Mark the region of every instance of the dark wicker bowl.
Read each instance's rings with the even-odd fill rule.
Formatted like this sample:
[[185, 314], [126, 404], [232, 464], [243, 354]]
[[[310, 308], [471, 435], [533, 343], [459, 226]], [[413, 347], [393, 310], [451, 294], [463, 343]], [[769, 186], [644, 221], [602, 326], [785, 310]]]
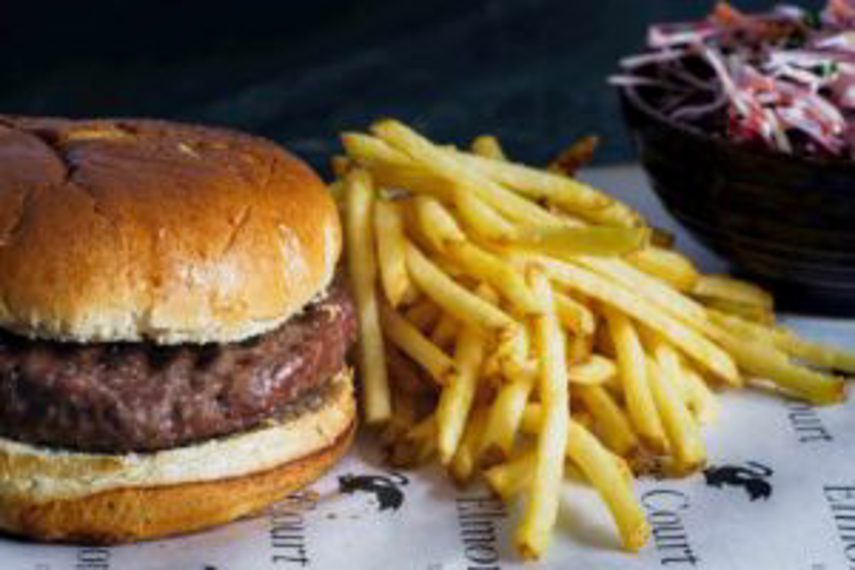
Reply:
[[841, 160], [825, 161], [747, 148], [672, 121], [652, 107], [638, 88], [621, 88], [620, 95], [624, 115], [643, 166], [653, 187], [670, 213], [704, 243], [733, 262], [747, 276], [773, 289], [784, 307], [795, 310], [836, 314], [855, 314], [855, 163]]

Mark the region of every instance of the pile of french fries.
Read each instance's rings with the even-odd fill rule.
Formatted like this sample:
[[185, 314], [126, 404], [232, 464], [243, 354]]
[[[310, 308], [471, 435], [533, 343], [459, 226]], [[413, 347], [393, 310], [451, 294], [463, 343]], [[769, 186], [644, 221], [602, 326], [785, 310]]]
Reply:
[[771, 296], [753, 285], [721, 276], [701, 275], [690, 261], [672, 249], [668, 234], [650, 227], [633, 209], [574, 178], [575, 170], [589, 160], [596, 142], [586, 138], [563, 153], [547, 171], [509, 162], [495, 137], [479, 136], [468, 151], [435, 144], [398, 121], [384, 120], [372, 125], [370, 134], [346, 133], [341, 136], [346, 153], [332, 160], [338, 179], [332, 187], [344, 211], [349, 272], [357, 303], [360, 329], [359, 361], [364, 419], [377, 427], [395, 465], [416, 465], [436, 458], [461, 485], [479, 476], [505, 501], [524, 500], [524, 513], [515, 535], [516, 550], [527, 559], [544, 554], [556, 520], [561, 486], [565, 476], [587, 481], [597, 490], [614, 518], [623, 546], [634, 551], [646, 544], [650, 530], [632, 489], [633, 475], [653, 472], [681, 477], [701, 469], [707, 457], [699, 425], [714, 421], [719, 407], [714, 390], [756, 383], [820, 405], [844, 398], [843, 379], [821, 370], [855, 373], [855, 354], [811, 343], [776, 325]]

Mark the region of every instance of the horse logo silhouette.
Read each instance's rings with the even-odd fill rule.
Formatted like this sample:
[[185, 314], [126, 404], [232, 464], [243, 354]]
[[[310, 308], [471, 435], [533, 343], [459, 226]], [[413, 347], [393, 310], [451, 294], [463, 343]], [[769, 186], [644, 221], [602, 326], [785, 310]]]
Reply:
[[719, 467], [711, 467], [703, 471], [707, 485], [717, 488], [724, 486], [741, 487], [745, 489], [750, 501], [755, 501], [759, 499], [768, 500], [772, 493], [772, 487], [768, 480], [773, 475], [773, 469], [756, 462], [748, 461], [745, 466], [727, 465]]
[[339, 477], [339, 492], [349, 495], [358, 492], [366, 493], [374, 495], [379, 511], [391, 510], [396, 511], [401, 507], [404, 501], [404, 494], [401, 488], [410, 482], [406, 477], [397, 473], [392, 473], [388, 476], [372, 475], [359, 475], [349, 474]]

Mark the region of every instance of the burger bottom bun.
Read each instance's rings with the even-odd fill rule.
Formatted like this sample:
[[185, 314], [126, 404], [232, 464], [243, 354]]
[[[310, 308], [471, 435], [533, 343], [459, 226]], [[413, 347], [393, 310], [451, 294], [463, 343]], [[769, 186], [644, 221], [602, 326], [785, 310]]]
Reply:
[[42, 541], [99, 544], [130, 542], [192, 532], [252, 515], [317, 479], [347, 451], [356, 429], [356, 413], [350, 370], [337, 376], [320, 406], [270, 426], [226, 438], [157, 453], [116, 456], [54, 451], [0, 439], [0, 530]]

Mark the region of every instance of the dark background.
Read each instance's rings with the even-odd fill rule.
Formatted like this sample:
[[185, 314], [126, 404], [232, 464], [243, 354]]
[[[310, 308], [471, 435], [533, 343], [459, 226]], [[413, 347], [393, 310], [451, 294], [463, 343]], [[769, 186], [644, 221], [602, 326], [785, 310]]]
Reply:
[[[274, 138], [319, 166], [336, 147], [336, 131], [363, 127], [378, 116], [397, 116], [441, 139], [462, 143], [482, 131], [498, 134], [515, 157], [540, 163], [577, 135], [597, 132], [605, 138], [598, 162], [628, 160], [632, 157], [612, 91], [604, 82], [618, 58], [641, 47], [647, 22], [701, 18], [712, 8], [712, 0], [486, 0], [474, 1], [314, 0], [266, 2], [243, 0], [235, 2], [32, 2], [1, 14], [0, 112], [76, 116], [149, 116], [234, 126]], [[746, 9], [769, 8], [773, 1], [741, 0], [735, 4]]]

